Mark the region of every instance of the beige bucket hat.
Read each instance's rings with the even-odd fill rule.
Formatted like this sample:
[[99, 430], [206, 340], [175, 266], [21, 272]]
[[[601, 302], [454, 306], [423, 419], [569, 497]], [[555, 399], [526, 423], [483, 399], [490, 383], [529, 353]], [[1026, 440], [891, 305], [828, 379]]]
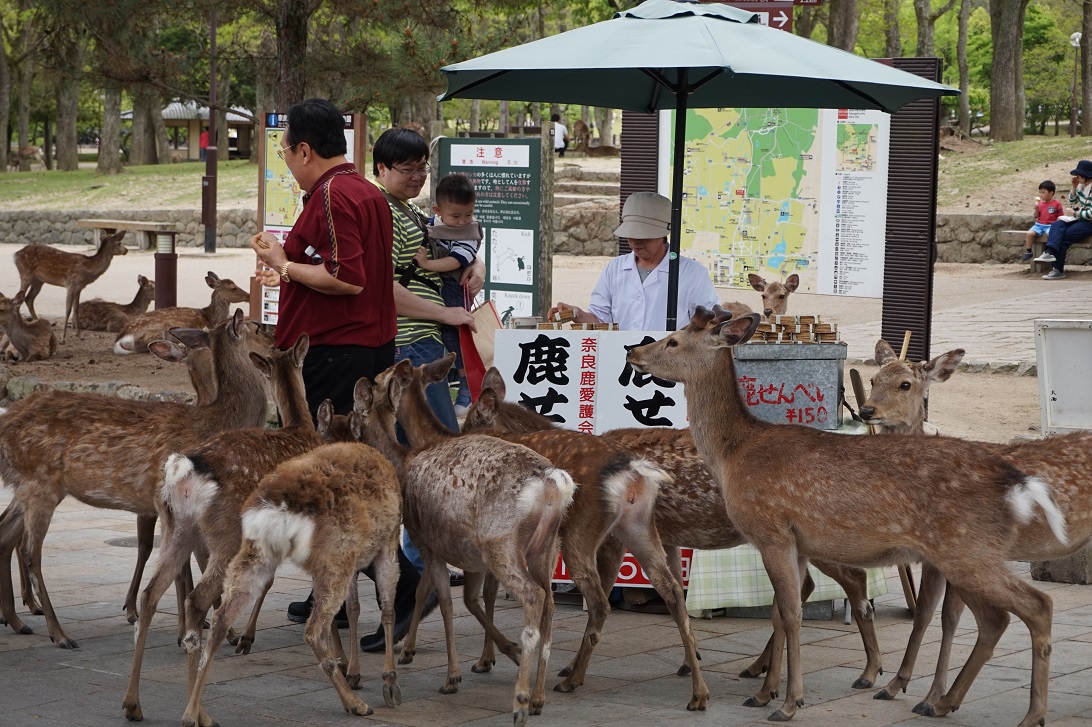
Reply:
[[622, 223], [614, 231], [615, 235], [622, 238], [649, 239], [667, 237], [669, 233], [671, 212], [671, 203], [668, 198], [653, 192], [635, 192], [627, 198], [622, 211]]

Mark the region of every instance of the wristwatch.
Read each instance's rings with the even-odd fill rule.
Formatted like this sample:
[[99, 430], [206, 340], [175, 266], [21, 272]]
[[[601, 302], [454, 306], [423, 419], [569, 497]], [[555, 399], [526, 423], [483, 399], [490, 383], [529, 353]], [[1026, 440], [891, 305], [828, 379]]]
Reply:
[[290, 278], [288, 274], [288, 269], [291, 262], [287, 260], [280, 268], [280, 276], [283, 282], [290, 282]]

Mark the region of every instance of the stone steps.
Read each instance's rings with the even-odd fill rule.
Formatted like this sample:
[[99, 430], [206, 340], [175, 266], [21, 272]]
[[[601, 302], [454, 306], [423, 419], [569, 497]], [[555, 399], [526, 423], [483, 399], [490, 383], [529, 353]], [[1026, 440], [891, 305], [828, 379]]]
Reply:
[[620, 190], [620, 183], [616, 180], [610, 182], [606, 181], [587, 181], [555, 180], [554, 189], [555, 195], [562, 194], [573, 194], [589, 196], [598, 196], [605, 197], [609, 196], [618, 197]]

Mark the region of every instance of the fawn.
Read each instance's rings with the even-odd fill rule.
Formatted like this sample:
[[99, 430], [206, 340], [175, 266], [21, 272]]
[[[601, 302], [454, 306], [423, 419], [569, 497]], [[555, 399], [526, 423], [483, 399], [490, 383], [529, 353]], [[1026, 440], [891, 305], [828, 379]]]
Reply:
[[[762, 294], [763, 303], [762, 310], [762, 318], [769, 319], [775, 315], [783, 315], [787, 313], [788, 301], [790, 294], [796, 291], [799, 285], [799, 276], [795, 273], [788, 276], [784, 282], [776, 281], [769, 283], [759, 275], [752, 273], [748, 275], [748, 281], [753, 289]], [[726, 302], [721, 304], [723, 308], [738, 317], [753, 312], [751, 308], [745, 304], [737, 302]]]
[[24, 301], [24, 294], [20, 291], [12, 298], [7, 298], [0, 292], [0, 326], [3, 330], [3, 335], [0, 339], [0, 360], [23, 362], [46, 360], [56, 353], [57, 343], [50, 321], [42, 319], [26, 321], [18, 310]]
[[174, 327], [191, 328], [211, 328], [228, 317], [231, 303], [241, 303], [249, 300], [249, 291], [239, 287], [229, 279], [221, 279], [210, 270], [204, 279], [212, 292], [210, 304], [204, 308], [172, 307], [159, 309], [133, 317], [122, 329], [114, 343], [114, 353], [127, 354], [147, 351], [149, 342], [163, 339], [169, 329]]
[[81, 304], [78, 320], [80, 329], [95, 331], [119, 332], [132, 317], [146, 312], [155, 295], [155, 282], [142, 275], [138, 275], [138, 290], [132, 302], [128, 304], [120, 304], [106, 301], [96, 298]]
[[[207, 639], [202, 642], [198, 630], [189, 632], [183, 644], [193, 656], [200, 649], [200, 659], [190, 659], [191, 689], [182, 722], [184, 727], [215, 724], [202, 707], [202, 696], [216, 652], [235, 618], [248, 602], [268, 589], [278, 565], [287, 558], [312, 576], [315, 602], [305, 630], [305, 638], [335, 689], [346, 712], [364, 717], [374, 711], [351, 691], [359, 682], [359, 654], [353, 643], [359, 611], [357, 570], [373, 564], [380, 595], [386, 648], [382, 674], [384, 703], [391, 708], [401, 703], [393, 650], [394, 597], [398, 576], [398, 542], [402, 505], [398, 478], [392, 464], [370, 446], [355, 442], [328, 444], [283, 462], [261, 480], [241, 508], [241, 546], [228, 565], [223, 606], [216, 613]], [[173, 461], [181, 470], [178, 478], [167, 476], [180, 484], [178, 505], [208, 497], [208, 482], [186, 481], [186, 460]], [[350, 622], [350, 654], [348, 664], [333, 619], [344, 599]]]
[[13, 404], [0, 419], [0, 478], [15, 491], [12, 501], [0, 517], [0, 613], [16, 633], [33, 633], [15, 614], [10, 567], [11, 554], [17, 545], [30, 568], [52, 641], [64, 649], [78, 646], [61, 628], [45, 588], [41, 567], [42, 544], [54, 509], [67, 494], [93, 506], [127, 510], [146, 516], [158, 515], [163, 463], [171, 452], [187, 451], [218, 432], [231, 428], [263, 426], [269, 411], [264, 382], [249, 361], [249, 340], [255, 334], [239, 312], [212, 330], [178, 329], [171, 332], [190, 348], [211, 347], [220, 395], [210, 404], [197, 407], [169, 402], [131, 401], [103, 395], [61, 391], [39, 391]]
[[[159, 558], [150, 582], [141, 594], [132, 670], [123, 706], [127, 720], [143, 719], [139, 698], [139, 676], [148, 630], [163, 593], [189, 561], [191, 553], [204, 544], [210, 553], [199, 583], [190, 592], [185, 601], [185, 632], [179, 636], [180, 643], [189, 633], [198, 639], [210, 605], [222, 595], [225, 571], [242, 543], [241, 507], [262, 478], [282, 462], [323, 444], [315, 429], [305, 400], [302, 367], [310, 342], [304, 333], [291, 349], [264, 356], [251, 351], [249, 360], [267, 379], [281, 416], [282, 428], [246, 428], [221, 432], [185, 454], [171, 454], [167, 459], [162, 490], [162, 534]], [[244, 634], [236, 640], [236, 653], [250, 653], [263, 594], [256, 604]], [[329, 417], [333, 407], [326, 405], [325, 417]]]
[[[545, 701], [545, 673], [550, 651], [553, 609], [550, 580], [558, 555], [558, 529], [577, 488], [570, 476], [528, 448], [483, 435], [454, 435], [443, 426], [428, 406], [422, 388], [413, 381], [440, 381], [451, 366], [451, 356], [415, 369], [406, 359], [380, 374], [371, 388], [358, 381], [354, 411], [367, 411], [383, 435], [373, 442], [397, 467], [402, 481], [405, 525], [425, 562], [425, 571], [418, 588], [414, 616], [398, 662], [410, 664], [415, 653], [418, 624], [429, 589], [435, 590], [444, 622], [448, 660], [447, 676], [440, 693], [456, 693], [461, 677], [457, 658], [447, 562], [460, 567], [465, 573], [464, 598], [467, 607], [504, 654], [519, 665], [512, 706], [514, 725], [523, 727], [529, 714], [540, 714]], [[519, 648], [500, 633], [481, 605], [481, 591], [485, 573], [491, 573], [523, 607], [525, 623]], [[396, 416], [414, 449], [408, 450], [397, 442], [394, 428]], [[530, 688], [531, 668], [537, 669], [534, 687]]]
[[[734, 319], [718, 306], [712, 312], [699, 307], [688, 326], [660, 340], [631, 350], [626, 359], [636, 370], [679, 382], [704, 395], [687, 398], [688, 415], [697, 449], [723, 488], [728, 515], [759, 550], [775, 591], [776, 615], [785, 630], [788, 676], [785, 703], [769, 717], [776, 722], [790, 719], [804, 702], [800, 657], [799, 558], [815, 557], [855, 565], [893, 564], [921, 558], [933, 564], [957, 587], [979, 622], [978, 641], [951, 689], [922, 713], [939, 717], [958, 707], [1008, 624], [1008, 611], [1016, 614], [1030, 629], [1032, 645], [1032, 681], [1029, 709], [1019, 727], [1031, 727], [1046, 718], [1052, 603], [1050, 597], [1008, 572], [1003, 559], [1018, 524], [1042, 520], [1059, 543], [1067, 543], [1066, 521], [1043, 481], [1020, 471], [985, 446], [949, 438], [845, 436], [799, 426], [767, 424], [752, 417], [740, 397], [731, 349], [752, 337], [760, 319], [757, 313]], [[775, 648], [772, 669], [780, 667], [780, 649]]]
[[108, 268], [114, 256], [127, 254], [128, 250], [122, 243], [125, 232], [121, 231], [111, 235], [105, 235], [101, 238], [97, 251], [90, 256], [67, 252], [39, 243], [30, 244], [14, 253], [14, 261], [20, 277], [20, 292], [24, 292], [31, 319], [37, 318], [33, 303], [44, 283], [66, 288], [65, 314], [62, 323], [62, 343], [66, 342], [67, 324], [71, 319], [77, 338], [80, 334], [79, 321], [80, 294], [85, 287], [100, 277]]
[[[680, 584], [679, 546], [689, 546], [704, 549], [730, 548], [744, 543], [743, 537], [724, 513], [725, 505], [719, 486], [698, 455], [689, 429], [614, 429], [599, 436], [647, 459], [672, 474], [673, 486], [660, 489], [655, 500], [655, 528], [667, 551], [667, 560]], [[483, 379], [481, 395], [471, 407], [464, 422], [464, 432], [492, 426], [508, 432], [536, 432], [555, 429], [557, 425], [546, 417], [517, 404], [504, 401], [506, 386], [497, 368], [491, 368]], [[866, 669], [853, 684], [854, 688], [871, 688], [882, 671], [881, 656], [872, 617], [872, 608], [867, 596], [867, 575], [863, 570], [817, 561], [814, 565], [841, 585], [850, 599], [867, 655]], [[605, 591], [612, 586], [624, 553], [614, 538], [599, 546], [598, 560], [603, 578], [601, 589]], [[779, 677], [768, 670], [773, 642], [771, 638], [762, 655], [739, 676], [756, 677], [766, 672], [766, 680], [759, 694], [777, 692]], [[557, 691], [572, 691], [573, 678], [571, 665], [560, 674], [568, 678], [557, 687]], [[809, 575], [802, 588], [802, 600], [806, 600], [815, 586]], [[583, 644], [574, 664], [591, 655], [583, 653], [587, 644]], [[678, 675], [687, 674], [690, 668], [684, 663]], [[593, 600], [588, 598], [589, 621]], [[562, 536], [565, 553], [565, 528], [563, 524]], [[638, 557], [644, 564], [647, 557], [643, 555]], [[579, 504], [579, 493], [573, 507]]]

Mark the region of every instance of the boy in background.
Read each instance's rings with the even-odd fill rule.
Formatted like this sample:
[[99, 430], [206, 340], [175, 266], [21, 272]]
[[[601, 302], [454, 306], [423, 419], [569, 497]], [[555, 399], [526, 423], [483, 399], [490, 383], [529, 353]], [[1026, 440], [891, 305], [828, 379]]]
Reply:
[[[440, 273], [442, 277], [441, 293], [447, 307], [466, 307], [465, 293], [460, 281], [463, 271], [475, 261], [483, 235], [481, 224], [474, 218], [475, 192], [472, 181], [465, 174], [449, 174], [438, 182], [432, 207], [433, 215], [428, 224], [428, 246], [421, 246], [415, 257], [415, 263], [424, 270]], [[457, 416], [464, 416], [471, 403], [470, 394], [459, 344], [459, 332], [455, 326], [444, 325], [440, 334], [448, 351], [456, 353], [456, 368], [459, 385], [455, 406]]]
[[1038, 189], [1039, 195], [1035, 213], [1035, 224], [1027, 231], [1026, 246], [1021, 261], [1026, 262], [1032, 258], [1032, 247], [1034, 242], [1040, 235], [1048, 233], [1051, 225], [1064, 213], [1062, 201], [1053, 199], [1057, 188], [1051, 180], [1041, 182]]

